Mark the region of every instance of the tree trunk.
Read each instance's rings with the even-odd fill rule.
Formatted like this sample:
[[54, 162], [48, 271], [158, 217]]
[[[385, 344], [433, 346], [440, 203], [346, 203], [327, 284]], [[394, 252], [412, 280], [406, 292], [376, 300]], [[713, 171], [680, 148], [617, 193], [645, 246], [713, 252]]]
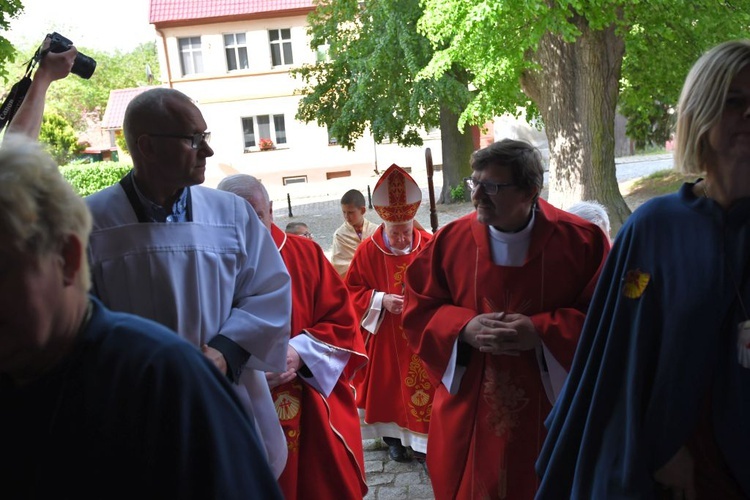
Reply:
[[576, 23], [583, 34], [573, 43], [566, 43], [560, 36], [547, 34], [542, 38], [537, 52], [529, 56], [541, 67], [538, 71], [525, 74], [521, 83], [526, 94], [537, 103], [544, 120], [550, 151], [549, 180], [549, 203], [564, 209], [580, 200], [596, 200], [607, 207], [614, 235], [630, 212], [620, 192], [616, 176], [614, 153], [615, 143], [614, 126], [620, 75], [624, 51], [624, 40], [616, 35], [614, 26], [598, 31], [591, 30], [584, 19], [578, 18]]
[[462, 133], [458, 128], [458, 115], [442, 105], [440, 111], [441, 144], [443, 161], [442, 167], [443, 184], [438, 203], [453, 203], [454, 201], [451, 196], [451, 189], [463, 185], [462, 178], [471, 175], [471, 169], [469, 160], [474, 148], [473, 140], [469, 125], [465, 126]]

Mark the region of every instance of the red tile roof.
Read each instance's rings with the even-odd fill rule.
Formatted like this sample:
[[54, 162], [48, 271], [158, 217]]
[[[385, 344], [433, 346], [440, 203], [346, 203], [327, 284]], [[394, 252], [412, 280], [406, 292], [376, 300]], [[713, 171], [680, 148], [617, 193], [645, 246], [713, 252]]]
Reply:
[[149, 20], [150, 24], [162, 24], [182, 21], [201, 20], [216, 18], [225, 18], [230, 16], [245, 17], [273, 13], [281, 13], [285, 11], [312, 10], [314, 6], [314, 0], [150, 0]]
[[126, 108], [132, 99], [141, 93], [155, 87], [153, 86], [145, 86], [143, 87], [111, 90], [103, 118], [101, 124], [101, 129], [121, 129]]

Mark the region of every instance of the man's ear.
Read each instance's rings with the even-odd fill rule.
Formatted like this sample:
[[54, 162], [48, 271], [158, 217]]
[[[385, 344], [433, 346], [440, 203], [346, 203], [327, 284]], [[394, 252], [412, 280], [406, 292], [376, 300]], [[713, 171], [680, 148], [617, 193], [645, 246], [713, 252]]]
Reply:
[[153, 142], [149, 136], [145, 134], [139, 136], [136, 142], [136, 145], [139, 151], [143, 156], [148, 157], [154, 154]]
[[82, 259], [85, 258], [83, 244], [77, 235], [70, 234], [64, 244], [61, 253], [63, 264], [63, 282], [64, 286], [70, 286], [76, 283], [76, 279], [82, 267]]
[[366, 206], [362, 206], [361, 208], [360, 206], [360, 211], [361, 215], [364, 215], [365, 214], [367, 209]]
[[536, 186], [532, 186], [527, 192], [528, 200], [533, 202], [534, 200], [538, 199], [540, 192], [540, 188]]

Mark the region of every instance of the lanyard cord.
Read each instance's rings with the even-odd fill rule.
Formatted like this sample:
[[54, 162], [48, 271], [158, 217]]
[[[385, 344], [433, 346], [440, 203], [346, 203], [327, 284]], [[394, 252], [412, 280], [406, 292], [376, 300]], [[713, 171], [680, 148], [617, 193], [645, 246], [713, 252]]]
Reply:
[[31, 75], [34, 69], [43, 56], [49, 51], [47, 50], [42, 50], [41, 45], [29, 61], [23, 76], [11, 89], [8, 95], [3, 103], [0, 107], [0, 130], [10, 123], [21, 105], [32, 82]]

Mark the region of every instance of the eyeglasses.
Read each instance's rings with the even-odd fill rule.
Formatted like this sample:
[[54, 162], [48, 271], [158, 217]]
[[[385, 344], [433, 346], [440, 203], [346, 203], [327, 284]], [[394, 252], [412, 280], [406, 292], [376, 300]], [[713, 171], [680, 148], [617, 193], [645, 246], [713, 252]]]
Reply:
[[204, 142], [207, 144], [210, 142], [211, 132], [201, 132], [190, 135], [168, 134], [145, 134], [154, 137], [160, 137], [171, 138], [186, 139], [191, 140], [191, 149], [198, 149]]
[[487, 195], [494, 195], [498, 193], [500, 189], [505, 188], [515, 187], [517, 185], [510, 183], [495, 183], [484, 181], [480, 181], [475, 179], [471, 177], [466, 177], [463, 179], [467, 186], [472, 192], [476, 190], [481, 186]]
[[307, 231], [300, 234], [300, 235], [304, 237], [309, 239], [313, 239], [313, 235], [311, 232]]

